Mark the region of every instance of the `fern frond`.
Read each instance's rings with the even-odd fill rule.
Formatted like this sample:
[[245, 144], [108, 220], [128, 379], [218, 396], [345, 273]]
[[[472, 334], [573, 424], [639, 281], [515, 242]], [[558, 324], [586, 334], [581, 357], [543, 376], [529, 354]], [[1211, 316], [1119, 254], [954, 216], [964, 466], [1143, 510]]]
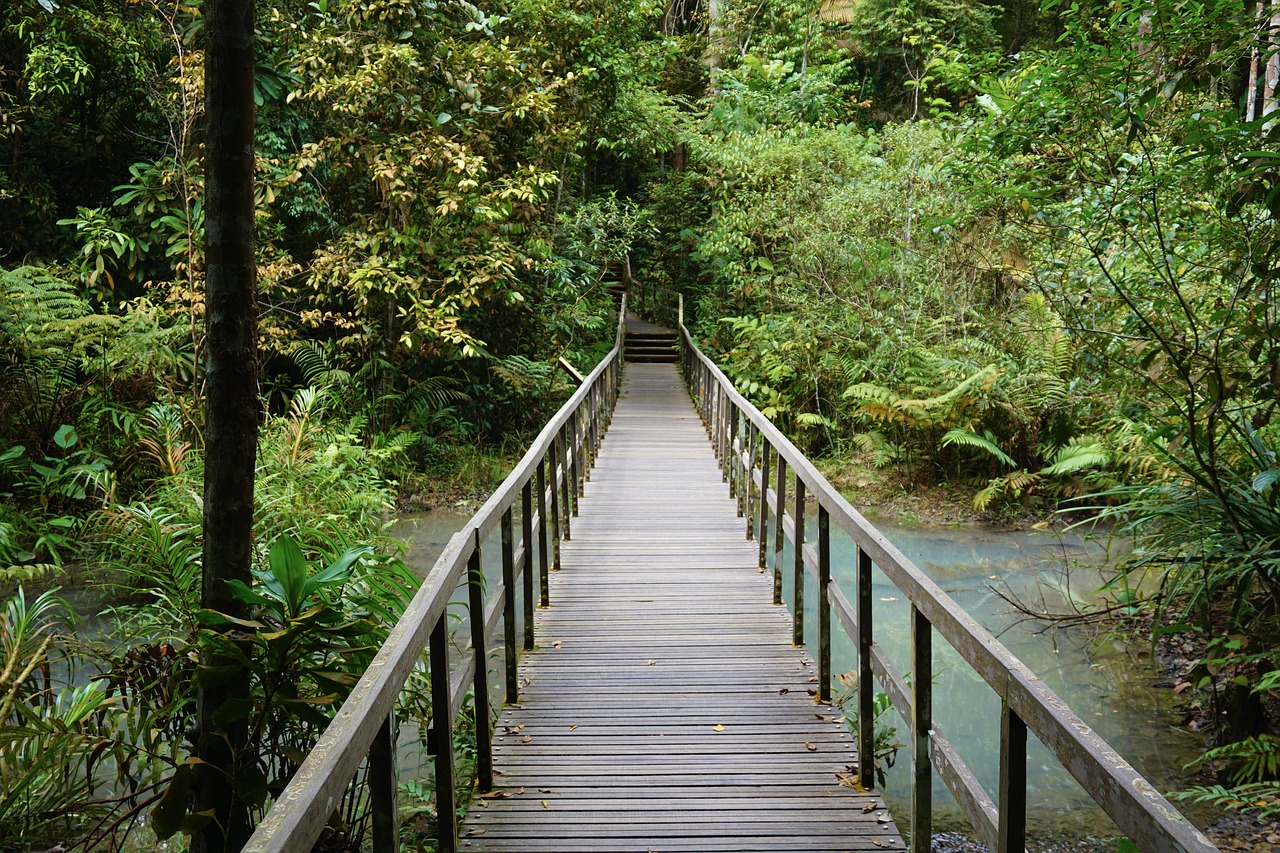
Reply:
[[941, 445], [945, 447], [956, 445], [982, 450], [1000, 462], [1010, 467], [1016, 467], [1017, 463], [997, 445], [994, 434], [986, 430], [982, 436], [959, 426], [948, 431], [941, 440]]

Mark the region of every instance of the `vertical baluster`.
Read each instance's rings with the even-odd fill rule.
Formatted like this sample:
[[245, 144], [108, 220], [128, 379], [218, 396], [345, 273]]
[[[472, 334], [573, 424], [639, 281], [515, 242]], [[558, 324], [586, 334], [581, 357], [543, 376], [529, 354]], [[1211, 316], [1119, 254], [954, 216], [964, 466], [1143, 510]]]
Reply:
[[542, 607], [549, 607], [549, 577], [548, 530], [547, 481], [546, 470], [548, 466], [548, 456], [544, 454], [538, 465], [536, 486], [538, 495], [537, 505], [539, 522], [538, 527], [539, 575], [539, 602]]
[[860, 783], [867, 788], [874, 786], [874, 678], [871, 665], [872, 627], [872, 561], [869, 555], [859, 546], [856, 575], [857, 601], [858, 708], [859, 770]]
[[493, 786], [492, 757], [492, 729], [488, 672], [487, 638], [485, 632], [485, 583], [482, 565], [482, 551], [477, 532], [474, 549], [468, 561], [469, 620], [475, 667], [473, 682], [473, 693], [476, 722], [477, 774], [479, 790], [483, 792], [491, 790]]
[[549, 456], [546, 460], [550, 482], [552, 533], [552, 564], [555, 570], [560, 570], [560, 541], [562, 535], [560, 501], [560, 437], [558, 433], [552, 439]]
[[730, 466], [728, 441], [729, 423], [727, 408], [727, 396], [723, 387], [717, 381], [716, 386], [718, 418], [717, 418], [722, 476], [722, 482], [728, 483], [730, 473]]
[[375, 853], [397, 853], [399, 836], [397, 792], [397, 770], [395, 758], [395, 736], [394, 713], [382, 721], [371, 745], [369, 756], [369, 777], [368, 781], [372, 828], [372, 848]]
[[932, 727], [932, 626], [926, 617], [913, 605], [912, 610], [912, 651], [913, 661], [911, 691], [912, 777], [911, 804], [911, 841], [913, 853], [928, 853], [931, 849], [932, 786], [932, 767], [930, 759], [930, 731]]
[[827, 508], [819, 504], [817, 521], [818, 527], [817, 546], [818, 566], [817, 599], [818, 633], [819, 700], [823, 702], [831, 702], [831, 613], [829, 601], [829, 587], [831, 579], [830, 552], [830, 520]]
[[1021, 853], [1025, 848], [1026, 820], [1026, 766], [1027, 728], [1025, 723], [1005, 702], [1002, 706], [999, 799], [999, 810], [996, 853]]
[[775, 522], [774, 567], [774, 592], [773, 603], [777, 605], [782, 605], [782, 564], [785, 542], [785, 527], [784, 518], [786, 510], [786, 479], [787, 465], [784, 456], [779, 451], [777, 463], [777, 484], [775, 496]]
[[450, 640], [448, 635], [447, 614], [442, 613], [433, 627], [429, 643], [429, 658], [433, 722], [436, 745], [434, 774], [437, 810], [437, 853], [457, 853], [457, 825], [454, 755], [453, 749], [448, 648]]
[[[559, 431], [561, 457], [559, 461], [561, 465], [560, 487], [561, 491], [560, 512], [560, 517], [563, 524], [563, 538], [566, 542], [571, 540], [571, 520], [572, 510], [570, 480], [570, 474], [568, 438], [571, 419], [567, 419]], [[557, 568], [559, 568], [559, 562], [557, 558]]]
[[522, 489], [521, 501], [522, 519], [522, 542], [524, 553], [522, 576], [524, 614], [524, 649], [534, 649], [534, 609], [535, 605], [532, 512], [532, 499], [533, 483], [532, 478], [526, 481]]
[[794, 480], [795, 489], [794, 508], [795, 535], [793, 543], [794, 550], [793, 569], [793, 645], [800, 646], [804, 644], [804, 608], [805, 570], [804, 552], [805, 532], [805, 485], [797, 471]]
[[744, 502], [740, 514], [746, 518], [746, 537], [748, 541], [754, 539], [754, 525], [753, 500], [755, 492], [755, 470], [756, 464], [758, 431], [754, 428], [754, 424], [747, 420], [748, 449], [744, 489]]
[[580, 415], [581, 405], [572, 412], [571, 449], [571, 466], [572, 470], [571, 489], [573, 497], [573, 504], [572, 513], [575, 518], [579, 513], [578, 499], [583, 495], [582, 480], [582, 468], [580, 459], [581, 451], [581, 420]]
[[728, 420], [727, 441], [729, 456], [726, 472], [729, 478], [730, 496], [734, 498], [737, 514], [741, 516], [741, 506], [742, 486], [740, 474], [740, 421], [737, 408], [732, 402], [727, 389], [725, 393], [726, 403], [726, 416]]
[[504, 605], [503, 610], [506, 689], [505, 700], [509, 705], [518, 701], [518, 665], [516, 639], [516, 592], [514, 584], [513, 524], [512, 510], [509, 506], [502, 516], [500, 527], [501, 528], [502, 572], [504, 592]]
[[767, 438], [761, 433], [761, 481], [759, 505], [758, 568], [762, 571], [766, 570], [767, 564], [766, 550], [768, 539], [768, 494], [770, 478], [771, 446]]

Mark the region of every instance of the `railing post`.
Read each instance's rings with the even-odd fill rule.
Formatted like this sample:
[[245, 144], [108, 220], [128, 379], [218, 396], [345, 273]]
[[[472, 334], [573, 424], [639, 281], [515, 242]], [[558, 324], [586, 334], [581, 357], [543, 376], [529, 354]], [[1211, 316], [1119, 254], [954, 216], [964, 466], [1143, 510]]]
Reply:
[[375, 853], [397, 853], [399, 836], [397, 792], [397, 776], [394, 715], [388, 715], [380, 724], [371, 746], [369, 754], [369, 794], [372, 828], [372, 848]]
[[477, 531], [475, 546], [468, 562], [469, 619], [475, 669], [473, 680], [473, 696], [476, 724], [477, 770], [477, 783], [480, 791], [485, 792], [493, 788], [492, 755], [492, 733], [488, 671], [487, 638], [485, 634], [485, 583], [482, 564], [482, 551]]
[[571, 466], [571, 492], [573, 497], [572, 514], [576, 518], [579, 512], [578, 499], [583, 494], [581, 485], [580, 448], [580, 406], [573, 411], [571, 419], [572, 426], [570, 432]]
[[755, 491], [754, 477], [756, 462], [758, 438], [758, 431], [748, 419], [747, 424], [748, 448], [748, 457], [746, 465], [744, 488], [744, 501], [739, 514], [747, 519], [746, 530], [746, 538], [751, 541], [754, 537], [753, 518], [753, 498]]
[[818, 564], [817, 600], [818, 634], [819, 701], [824, 702], [831, 702], [831, 612], [829, 602], [829, 587], [831, 579], [830, 554], [830, 519], [828, 509], [819, 503], [817, 520], [818, 528], [817, 546]]
[[784, 552], [785, 540], [784, 518], [786, 509], [786, 477], [787, 465], [784, 456], [779, 451], [777, 463], [777, 484], [775, 496], [775, 516], [774, 571], [774, 592], [773, 603], [777, 605], [782, 605], [782, 561]]
[[534, 649], [534, 611], [535, 603], [532, 518], [532, 500], [533, 482], [531, 477], [524, 484], [521, 495], [522, 525], [522, 542], [524, 553], [522, 576], [524, 615], [524, 649]]
[[1002, 705], [999, 798], [999, 809], [996, 853], [1023, 853], [1025, 846], [1026, 822], [1026, 763], [1027, 729], [1025, 722], [1006, 703]]
[[546, 470], [548, 463], [548, 456], [544, 454], [537, 467], [536, 486], [538, 494], [538, 520], [539, 582], [539, 601], [541, 607], [549, 607], [549, 560], [548, 547], [547, 484]]
[[768, 496], [771, 458], [771, 446], [767, 438], [761, 433], [761, 483], [759, 501], [758, 568], [762, 572], [767, 568], [766, 550], [768, 538]]
[[911, 743], [912, 775], [910, 829], [912, 853], [927, 853], [931, 850], [932, 784], [932, 767], [930, 759], [930, 731], [932, 727], [932, 625], [913, 604], [912, 609], [912, 643], [913, 661], [911, 691]]
[[724, 475], [728, 480], [728, 494], [733, 500], [733, 508], [742, 516], [742, 483], [739, 477], [739, 459], [737, 443], [737, 408], [726, 391], [724, 397], [724, 446], [726, 454], [724, 458]]
[[449, 640], [446, 614], [442, 613], [431, 631], [429, 650], [433, 725], [435, 729], [436, 750], [434, 771], [437, 815], [437, 853], [456, 853], [458, 828], [456, 808], [455, 776], [452, 731], [450, 684], [448, 657]]
[[800, 646], [804, 644], [804, 596], [806, 568], [804, 559], [805, 509], [805, 485], [797, 470], [795, 474], [794, 525], [795, 529], [793, 561], [793, 645]]
[[553, 566], [557, 571], [560, 567], [560, 542], [562, 535], [560, 500], [560, 481], [561, 477], [560, 466], [560, 436], [558, 432], [552, 439], [549, 455], [546, 460], [550, 482], [552, 532]]
[[872, 561], [869, 555], [859, 546], [856, 574], [857, 604], [858, 704], [859, 770], [860, 783], [866, 788], [874, 787], [875, 742], [874, 677], [871, 665], [872, 625]]
[[509, 705], [518, 701], [518, 664], [516, 642], [516, 616], [514, 580], [513, 529], [512, 508], [508, 507], [502, 516], [500, 527], [501, 528], [502, 570], [504, 593], [503, 608], [504, 648], [506, 688], [505, 700]]
[[[561, 454], [559, 461], [561, 466], [560, 487], [561, 491], [560, 516], [563, 526], [563, 538], [566, 542], [571, 540], [571, 528], [572, 504], [570, 484], [570, 451], [568, 445], [568, 437], [571, 419], [566, 419], [559, 432], [559, 442]], [[558, 553], [557, 555], [557, 569], [560, 565]]]

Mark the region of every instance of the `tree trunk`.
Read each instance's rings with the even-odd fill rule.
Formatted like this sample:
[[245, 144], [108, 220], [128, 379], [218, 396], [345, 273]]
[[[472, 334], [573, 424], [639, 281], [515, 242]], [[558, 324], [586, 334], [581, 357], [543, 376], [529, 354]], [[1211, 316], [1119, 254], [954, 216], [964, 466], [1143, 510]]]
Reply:
[[1259, 73], [1259, 64], [1260, 52], [1257, 44], [1262, 38], [1262, 33], [1264, 17], [1264, 0], [1258, 0], [1255, 12], [1255, 36], [1250, 52], [1250, 58], [1246, 94], [1246, 105], [1244, 119], [1247, 123], [1258, 117], [1257, 102], [1257, 93]]
[[[256, 347], [256, 275], [254, 253], [254, 0], [208, 0], [205, 4], [206, 182], [206, 336], [205, 359], [206, 403], [202, 607], [241, 617], [243, 606], [231, 597], [228, 580], [250, 583], [255, 464], [259, 412]], [[230, 853], [241, 850], [249, 835], [249, 817], [237, 783], [248, 735], [245, 723], [215, 724], [213, 715], [229, 700], [246, 699], [250, 693], [247, 673], [225, 686], [198, 690], [196, 754], [203, 760], [192, 772], [196, 812], [212, 813], [214, 820], [192, 837], [192, 853]], [[209, 658], [206, 665], [229, 663]]]
[[[1267, 62], [1263, 90], [1263, 104], [1262, 115], [1266, 117], [1277, 109], [1277, 88], [1280, 83], [1280, 0], [1270, 0], [1272, 13], [1267, 31], [1266, 44]], [[1271, 124], [1269, 121], [1267, 126], [1268, 130]]]

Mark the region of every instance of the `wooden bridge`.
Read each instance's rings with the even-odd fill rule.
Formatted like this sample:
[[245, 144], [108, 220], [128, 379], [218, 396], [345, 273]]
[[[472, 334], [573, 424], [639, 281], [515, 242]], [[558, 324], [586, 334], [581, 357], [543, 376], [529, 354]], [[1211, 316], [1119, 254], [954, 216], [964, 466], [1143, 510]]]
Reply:
[[[438, 851], [830, 851], [906, 849], [872, 782], [873, 692], [877, 681], [908, 724], [912, 785], [906, 824], [913, 852], [929, 851], [932, 779], [936, 771], [991, 849], [1006, 853], [1024, 848], [1026, 733], [1033, 730], [1135, 843], [1151, 853], [1216, 849], [1051, 691], [867, 523], [697, 348], [683, 324], [683, 307], [676, 295], [647, 290], [636, 307], [679, 333], [664, 344], [664, 328], [633, 321], [631, 346], [621, 319], [615, 347], [553, 418], [503, 485], [448, 546], [375, 660], [245, 849], [289, 853], [311, 850], [352, 786], [367, 801], [376, 853], [399, 850], [393, 710], [398, 692], [428, 646], [432, 688]], [[932, 637], [949, 642], [1004, 702], [991, 742], [1001, 754], [998, 803], [966, 767], [932, 719]], [[877, 565], [912, 603], [912, 676], [908, 684], [874, 641], [870, 574]], [[856, 733], [832, 704], [831, 633], [833, 623], [849, 633], [857, 648]], [[857, 588], [843, 591], [829, 575], [832, 521], [858, 544]], [[459, 584], [467, 586], [471, 647], [452, 667], [446, 606]], [[452, 736], [468, 703], [475, 713], [476, 779], [457, 779]], [[492, 546], [501, 552], [502, 583], [484, 584], [481, 553]], [[804, 646], [805, 597], [816, 604], [818, 622], [813, 653]], [[458, 822], [457, 793], [475, 791], [465, 820]], [[499, 685], [504, 707], [491, 701]]]

